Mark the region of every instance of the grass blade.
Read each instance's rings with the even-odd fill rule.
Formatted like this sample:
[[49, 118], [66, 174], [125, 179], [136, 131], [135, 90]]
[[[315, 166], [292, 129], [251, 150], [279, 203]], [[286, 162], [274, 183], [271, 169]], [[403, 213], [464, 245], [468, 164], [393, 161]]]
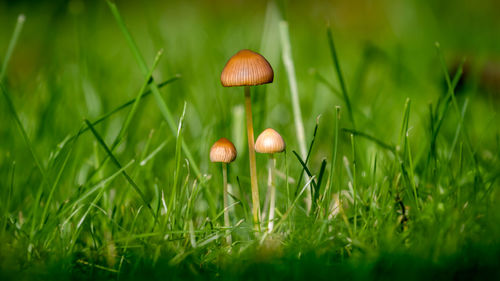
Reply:
[[314, 76], [317, 80], [328, 88], [337, 98], [342, 99], [344, 98], [342, 92], [339, 90], [333, 85], [322, 75], [317, 71], [314, 71]]
[[[301, 152], [302, 157], [306, 157], [306, 163], [309, 156], [306, 152], [306, 144], [305, 133], [301, 110], [296, 76], [292, 54], [291, 47], [288, 24], [287, 21], [280, 21], [280, 37], [282, 48], [282, 58], [287, 74], [289, 83], [291, 99], [297, 138], [300, 154]], [[308, 212], [311, 210], [312, 204], [312, 193], [310, 189], [306, 194], [306, 205]], [[297, 190], [300, 185], [301, 180], [299, 180]], [[306, 181], [309, 179], [306, 175]]]
[[[133, 54], [140, 68], [145, 76], [148, 72], [148, 68], [137, 46], [125, 24], [125, 23], [118, 10], [116, 4], [109, 0], [107, 0], [108, 5], [113, 15], [127, 42], [129, 47]], [[163, 100], [156, 83], [150, 84], [150, 89], [154, 96], [159, 109], [166, 121], [173, 135], [175, 135], [177, 130], [175, 122], [171, 112], [164, 100]], [[198, 166], [195, 161], [189, 148], [183, 140], [182, 143], [182, 148], [185, 155], [189, 162], [192, 169], [202, 185], [205, 185], [205, 179], [201, 173]], [[213, 217], [215, 214], [215, 201], [212, 194], [205, 187], [204, 194], [210, 207], [209, 209]]]
[[332, 144], [332, 150], [331, 163], [328, 183], [327, 187], [325, 189], [323, 196], [323, 200], [326, 198], [330, 199], [330, 195], [333, 189], [333, 178], [336, 166], [336, 164], [338, 145], [339, 126], [340, 118], [340, 106], [336, 106], [335, 110], [336, 110], [335, 120], [334, 125], [335, 123], [334, 132], [334, 141]]
[[339, 83], [340, 83], [342, 93], [348, 112], [352, 125], [355, 130], [356, 127], [351, 104], [343, 76], [340, 66], [337, 54], [334, 43], [332, 32], [330, 27], [327, 27], [327, 33], [328, 43], [330, 48], [331, 54]]
[[8, 192], [6, 196], [6, 201], [2, 207], [4, 212], [3, 216], [3, 220], [1, 229], [1, 233], [0, 237], [2, 237], [6, 230], [8, 222], [10, 206], [12, 198], [14, 187], [15, 172], [16, 164], [17, 163], [13, 162], [10, 174], [11, 174], [9, 187], [8, 188]]
[[288, 23], [285, 21], [280, 21], [280, 35], [282, 47], [282, 57], [283, 61], [288, 77], [291, 97], [296, 131], [299, 148], [302, 157], [306, 157], [306, 144], [305, 137], [304, 128], [300, 106], [298, 89], [297, 82], [295, 74], [294, 64], [291, 52], [291, 45], [289, 35]]
[[135, 162], [136, 161], [132, 160], [131, 161], [115, 172], [111, 175], [95, 184], [87, 189], [82, 193], [77, 195], [78, 197], [71, 201], [71, 203], [67, 205], [68, 207], [63, 209], [59, 214], [62, 216], [65, 216], [67, 212], [69, 207], [77, 205], [81, 203], [91, 195], [107, 184], [109, 183], [121, 174]]
[[[448, 162], [450, 162], [457, 143], [460, 132], [462, 128], [461, 125], [461, 123], [459, 123], [456, 130], [454, 138], [452, 142], [452, 143], [448, 157]], [[467, 109], [468, 103], [468, 99], [466, 99], [463, 105], [461, 112], [461, 118], [463, 119], [465, 115]]]
[[313, 197], [313, 204], [316, 205], [318, 201], [321, 188], [321, 185], [324, 173], [326, 169], [326, 165], [327, 163], [326, 159], [323, 159], [323, 160], [320, 167], [320, 171], [319, 171], [317, 180], [316, 189], [314, 190]]
[[[112, 110], [96, 119], [96, 120], [92, 122], [92, 125], [95, 126], [101, 123], [106, 120], [110, 117], [126, 108], [135, 103], [136, 99], [135, 98], [128, 101]], [[177, 75], [173, 77], [159, 84], [158, 83], [158, 88], [161, 88], [173, 82], [177, 81], [182, 76], [178, 75]], [[90, 130], [89, 127], [85, 126], [85, 127], [75, 134], [64, 141], [68, 142], [70, 141], [78, 135], [80, 135]], [[140, 99], [142, 99], [152, 94], [151, 90], [146, 91], [141, 94]]]
[[172, 188], [172, 193], [169, 202], [167, 210], [167, 220], [170, 214], [174, 214], [173, 219], [177, 218], [175, 211], [176, 207], [175, 203], [177, 203], [177, 193], [180, 170], [181, 164], [181, 156], [182, 132], [184, 121], [185, 114], [186, 110], [186, 104], [185, 102], [182, 114], [180, 118], [177, 132], [177, 136], [175, 152], [175, 159], [176, 167], [174, 176], [174, 180]]
[[152, 78], [153, 71], [155, 70], [158, 63], [160, 59], [163, 54], [163, 48], [157, 54], [154, 60], [153, 65], [146, 75], [144, 82], [135, 99], [133, 103], [132, 107], [123, 124], [122, 127], [111, 148], [111, 151], [113, 151], [123, 138], [134, 116], [140, 102], [142, 94], [145, 90]]
[[279, 228], [288, 217], [296, 204], [298, 200], [310, 184], [314, 181], [314, 177], [311, 177], [307, 183], [306, 181], [306, 183], [301, 190], [297, 195], [292, 203], [285, 213], [283, 215], [280, 220], [276, 224], [273, 232], [277, 232], [277, 231]]
[[14, 29], [14, 31], [8, 46], [6, 54], [4, 58], [0, 72], [0, 82], [2, 82], [4, 77], [6, 73], [7, 67], [11, 56], [17, 43], [18, 39], [23, 27], [25, 21], [25, 17], [24, 14], [20, 14], [17, 19], [16, 25]]
[[353, 167], [352, 176], [353, 198], [354, 206], [354, 233], [356, 233], [357, 227], [357, 218], [358, 214], [357, 199], [357, 178], [356, 165], [357, 163], [356, 154], [355, 139], [353, 134], [351, 134], [350, 137], [351, 141], [352, 155], [353, 159], [352, 163]]
[[0, 81], [0, 89], [7, 102], [7, 105], [15, 121], [17, 126], [21, 133], [23, 138], [27, 145], [31, 153], [36, 165], [42, 176], [42, 179], [45, 184], [48, 184], [48, 181], [45, 169], [44, 168], [36, 153], [27, 133], [21, 121], [10, 96], [3, 84]]
[[[311, 142], [309, 146], [308, 153], [307, 153], [305, 161], [304, 160], [305, 165], [307, 165], [309, 161], [316, 138], [317, 131], [319, 126], [319, 118], [316, 119], [316, 124], [313, 132], [313, 136]], [[295, 195], [296, 195], [300, 187], [300, 184], [302, 180], [303, 175], [303, 171], [302, 171], [297, 182], [297, 185]], [[307, 177], [309, 177], [310, 176], [306, 174], [306, 181], [308, 181]]]
[[[141, 54], [135, 42], [127, 28], [123, 19], [117, 8], [116, 4], [108, 0], [107, 1], [108, 5], [130, 48], [140, 68], [145, 76], [149, 71], [144, 59]], [[170, 110], [167, 105], [162, 98], [158, 88], [155, 83], [151, 83], [150, 88], [156, 100], [158, 106], [160, 110], [171, 130], [174, 135], [177, 128]], [[197, 177], [201, 180], [204, 180], [195, 161], [187, 145], [183, 141], [182, 146], [183, 150], [187, 158], [190, 162], [191, 166]]]
[[357, 136], [359, 136], [369, 140], [375, 143], [381, 147], [388, 150], [394, 154], [395, 154], [395, 150], [396, 152], [394, 145], [392, 145], [388, 144], [381, 140], [373, 136], [360, 131], [355, 130], [347, 128], [342, 128], [343, 131], [354, 135]]
[[[309, 177], [312, 177], [312, 174], [308, 168], [306, 162], [303, 161], [296, 151], [293, 150], [292, 153], [294, 154], [301, 165], [303, 169]], [[312, 183], [313, 187], [316, 183], [314, 180]]]
[[48, 197], [44, 205], [45, 205], [42, 214], [40, 221], [40, 225], [39, 228], [42, 229], [43, 225], [44, 225], [48, 210], [51, 204], [52, 198], [56, 188], [61, 178], [62, 174], [65, 169], [69, 159], [73, 151], [74, 145], [75, 144], [77, 139], [78, 139], [78, 135], [72, 142], [71, 146], [67, 152], [65, 158], [64, 158], [62, 166], [60, 167], [56, 177], [52, 184]]
[[441, 64], [442, 69], [445, 76], [445, 79], [447, 83], [453, 106], [459, 119], [459, 123], [461, 124], [462, 129], [461, 131], [465, 140], [465, 143], [470, 154], [475, 167], [475, 173], [476, 179], [480, 179], [481, 177], [476, 154], [473, 149], [470, 139], [464, 124], [464, 119], [457, 102], [454, 91], [446, 65], [445, 60], [444, 62], [444, 57], [440, 48], [440, 44], [436, 42], [435, 46], [436, 46], [437, 51]]
[[[85, 119], [85, 122], [92, 132], [98, 142], [103, 148], [111, 159], [120, 170], [122, 166], [118, 160], [113, 154], [102, 138], [92, 125], [89, 120]], [[133, 188], [139, 195], [148, 208], [151, 212], [156, 222], [157, 218], [156, 214], [153, 210], [151, 206], [147, 201], [145, 196], [144, 194], [138, 186], [128, 174], [124, 169], [122, 173], [125, 178]]]

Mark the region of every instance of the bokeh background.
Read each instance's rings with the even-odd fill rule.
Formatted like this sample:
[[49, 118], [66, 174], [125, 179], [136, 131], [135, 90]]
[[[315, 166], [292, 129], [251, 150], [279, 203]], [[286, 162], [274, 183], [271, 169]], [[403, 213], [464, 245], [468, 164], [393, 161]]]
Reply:
[[[163, 81], [177, 74], [183, 75], [181, 80], [163, 89], [164, 97], [175, 116], [179, 116], [183, 102], [187, 102], [187, 142], [202, 139], [215, 140], [219, 135], [232, 136], [241, 152], [245, 150], [244, 140], [233, 117], [241, 111], [242, 97], [239, 89], [226, 89], [220, 86], [219, 75], [227, 59], [239, 49], [246, 48], [258, 51], [268, 58], [276, 72], [275, 82], [257, 91], [255, 109], [256, 134], [270, 125], [289, 137], [289, 147], [294, 148], [294, 130], [287, 79], [280, 55], [278, 21], [282, 18], [288, 20], [302, 111], [307, 135], [311, 136], [317, 116], [321, 115], [325, 126], [319, 126], [324, 142], [319, 142], [318, 150], [327, 145], [331, 132], [327, 124], [333, 120], [334, 105], [343, 105], [341, 100], [315, 77], [318, 72], [338, 88], [325, 34], [326, 26], [332, 27], [341, 63], [355, 108], [364, 114], [361, 127], [390, 142], [397, 135], [406, 96], [412, 98], [415, 134], [424, 133], [428, 104], [446, 89], [434, 44], [439, 41], [451, 68], [465, 58], [470, 62], [469, 75], [480, 73], [486, 62], [495, 62], [498, 71], [500, 48], [500, 20], [496, 13], [500, 8], [498, 1], [355, 1], [277, 1], [270, 4], [266, 1], [116, 1], [147, 62], [151, 65], [157, 50], [164, 49], [165, 53], [154, 75], [157, 81]], [[133, 98], [143, 82], [141, 73], [105, 2], [72, 0], [68, 1], [0, 1], [0, 53], [4, 54], [19, 13], [26, 14], [26, 24], [9, 66], [5, 83], [14, 94], [14, 101], [40, 153], [47, 154], [66, 136], [80, 127], [84, 117], [92, 119]], [[472, 94], [468, 119], [472, 119], [471, 134], [479, 147], [485, 142], [494, 141], [483, 133], [497, 127], [496, 98], [476, 92]], [[3, 102], [0, 150], [3, 158], [10, 154], [26, 155], [24, 145], [11, 122]], [[140, 116], [133, 126], [137, 133], [128, 137], [135, 144], [163, 121], [151, 98], [140, 108]], [[210, 141], [193, 147], [204, 171], [208, 169], [207, 152]], [[121, 123], [118, 118], [104, 125], [107, 137], [112, 140], [115, 125]], [[20, 164], [30, 159], [16, 159]]]

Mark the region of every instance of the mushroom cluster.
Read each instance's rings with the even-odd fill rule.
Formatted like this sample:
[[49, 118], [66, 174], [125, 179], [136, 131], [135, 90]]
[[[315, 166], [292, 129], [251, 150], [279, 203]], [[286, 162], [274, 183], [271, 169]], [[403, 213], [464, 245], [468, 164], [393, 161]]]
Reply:
[[[274, 78], [274, 73], [272, 68], [268, 61], [261, 55], [250, 50], [245, 49], [238, 52], [228, 60], [223, 70], [220, 78], [222, 86], [227, 87], [244, 87], [244, 98], [248, 144], [251, 189], [252, 195], [252, 215], [255, 228], [260, 231], [260, 226], [261, 216], [255, 152], [269, 154], [268, 190], [270, 195], [270, 209], [268, 221], [268, 232], [272, 232], [274, 225], [274, 219], [276, 196], [273, 173], [276, 165], [274, 154], [279, 153], [285, 150], [285, 143], [282, 137], [274, 130], [270, 128], [263, 131], [255, 142], [252, 117], [251, 96], [251, 92], [250, 87], [263, 84], [272, 83]], [[220, 138], [212, 147], [210, 153], [210, 158], [212, 162], [222, 162], [223, 172], [224, 204], [224, 223], [226, 228], [230, 228], [230, 223], [228, 211], [227, 170], [227, 164], [235, 160], [237, 154], [234, 146], [227, 138]], [[228, 233], [226, 242], [231, 243], [231, 237]]]
[[246, 120], [248, 143], [249, 152], [250, 172], [252, 195], [252, 211], [254, 223], [259, 228], [260, 218], [260, 214], [259, 193], [257, 175], [254, 142], [254, 134], [252, 116], [250, 87], [269, 83], [273, 83], [274, 73], [272, 67], [266, 59], [261, 55], [255, 52], [246, 49], [238, 52], [229, 59], [224, 68], [221, 75], [221, 82], [224, 87], [244, 86]]

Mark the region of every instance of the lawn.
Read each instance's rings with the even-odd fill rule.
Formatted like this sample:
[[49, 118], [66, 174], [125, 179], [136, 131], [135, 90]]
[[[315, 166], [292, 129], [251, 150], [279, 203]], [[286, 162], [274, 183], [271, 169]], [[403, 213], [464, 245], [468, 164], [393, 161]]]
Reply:
[[[284, 1], [106, 1], [102, 0], [0, 1], [0, 280], [246, 280], [388, 280], [441, 280], [500, 279], [500, 116], [500, 25], [498, 1], [396, 1]], [[263, 85], [224, 87], [220, 76], [230, 58], [244, 48], [261, 54], [272, 68], [274, 77]], [[254, 164], [248, 140], [247, 105], [252, 105], [254, 140], [268, 127], [277, 131], [287, 147], [272, 156], [257, 152]], [[233, 142], [236, 156], [230, 164], [212, 162], [211, 147], [221, 137]]]

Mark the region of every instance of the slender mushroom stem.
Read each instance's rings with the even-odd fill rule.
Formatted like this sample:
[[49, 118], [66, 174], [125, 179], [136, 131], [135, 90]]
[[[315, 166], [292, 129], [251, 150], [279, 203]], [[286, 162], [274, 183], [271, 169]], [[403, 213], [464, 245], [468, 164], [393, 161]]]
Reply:
[[244, 87], [245, 97], [245, 107], [246, 115], [247, 131], [249, 152], [250, 170], [252, 197], [253, 206], [252, 209], [254, 226], [260, 231], [260, 206], [258, 185], [257, 178], [256, 165], [254, 137], [253, 124], [252, 118], [251, 103], [250, 89], [249, 85]]
[[268, 233], [272, 233], [274, 226], [274, 215], [275, 211], [276, 193], [276, 188], [274, 184], [274, 170], [276, 166], [276, 159], [275, 159], [273, 154], [270, 154], [268, 169], [269, 169], [268, 182], [268, 187], [270, 190], [270, 203], [269, 216], [268, 229]]
[[[222, 163], [223, 181], [223, 191], [224, 211], [224, 225], [226, 228], [230, 228], [229, 212], [228, 208], [229, 204], [228, 200], [229, 200], [228, 195], [228, 191], [227, 170], [227, 165], [226, 163]], [[226, 232], [226, 241], [228, 245], [231, 245], [232, 243], [231, 235], [229, 229], [227, 229]]]

